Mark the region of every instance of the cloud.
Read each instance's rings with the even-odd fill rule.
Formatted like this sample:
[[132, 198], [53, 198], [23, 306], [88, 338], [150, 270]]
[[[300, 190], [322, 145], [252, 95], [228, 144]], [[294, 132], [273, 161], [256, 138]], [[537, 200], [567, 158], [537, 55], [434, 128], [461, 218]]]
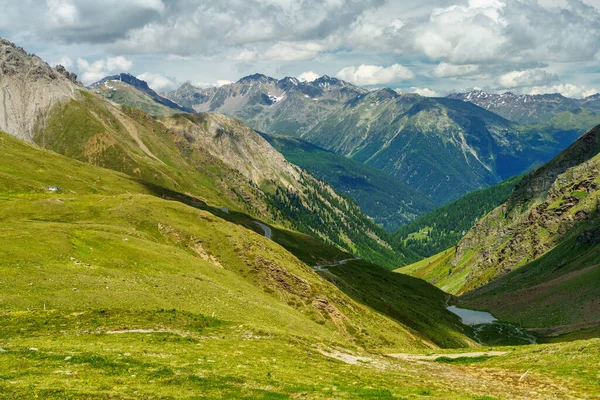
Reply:
[[90, 62], [82, 58], [77, 59], [77, 65], [79, 74], [82, 82], [87, 85], [91, 84], [98, 81], [112, 73], [128, 71], [134, 65], [131, 61], [122, 56], [118, 56], [94, 61]]
[[505, 74], [498, 78], [498, 83], [501, 87], [506, 88], [531, 87], [531, 86], [546, 85], [554, 81], [558, 80], [558, 76], [540, 69], [528, 69], [530, 70], [514, 71]]
[[586, 4], [579, 0], [572, 0], [561, 6], [547, 7], [536, 1], [508, 0], [469, 0], [466, 5], [457, 4], [442, 8], [433, 9], [428, 22], [413, 28], [414, 48], [429, 58], [455, 64], [510, 63], [536, 62], [540, 63], [582, 60], [596, 60], [600, 50], [600, 32], [597, 28], [597, 22], [600, 18], [600, 10]]
[[233, 81], [227, 80], [217, 80], [216, 82], [216, 86], [219, 87], [230, 84], [234, 83]]
[[395, 64], [388, 67], [384, 67], [375, 65], [361, 65], [358, 67], [346, 67], [339, 71], [336, 75], [337, 78], [359, 85], [377, 85], [395, 83], [414, 78], [414, 74], [407, 68], [399, 64]]
[[479, 70], [479, 66], [473, 64], [457, 65], [451, 64], [444, 62], [439, 63], [432, 72], [432, 76], [439, 78], [450, 78], [467, 76], [473, 74]]
[[78, 21], [79, 15], [78, 11], [76, 7], [71, 1], [67, 0], [47, 0], [48, 18], [52, 25], [58, 27], [62, 27], [71, 26], [75, 25]]
[[137, 78], [147, 82], [149, 87], [158, 92], [164, 91], [169, 89], [173, 89], [177, 86], [175, 81], [160, 74], [147, 72], [138, 75]]
[[172, 61], [191, 61], [192, 59], [192, 58], [188, 56], [183, 56], [174, 54], [171, 54], [167, 55], [167, 60]]
[[132, 52], [147, 53], [166, 52], [183, 55], [196, 54], [217, 54], [231, 48], [261, 45], [263, 52], [267, 52], [266, 58], [274, 60], [298, 60], [312, 57], [321, 50], [314, 47], [317, 42], [328, 38], [341, 30], [345, 29], [367, 10], [384, 4], [384, 0], [332, 0], [317, 2], [313, 0], [300, 2], [276, 0], [227, 0], [217, 1], [200, 0], [175, 2], [167, 8], [168, 17], [155, 19], [125, 32], [116, 43], [120, 50]]
[[106, 69], [109, 71], [126, 71], [130, 69], [133, 65], [132, 61], [129, 60], [122, 56], [116, 56], [118, 57], [106, 58]]
[[306, 43], [281, 42], [274, 45], [265, 52], [264, 58], [268, 60], [296, 61], [313, 59], [318, 56], [321, 51], [324, 50], [323, 46], [317, 43], [310, 42]]
[[22, 14], [23, 22], [35, 26], [25, 29], [33, 29], [41, 38], [63, 41], [69, 43], [110, 43], [124, 37], [129, 31], [142, 27], [147, 24], [158, 19], [168, 10], [162, 0], [132, 0], [128, 1], [116, 0], [105, 0], [101, 1], [91, 0], [46, 0], [44, 6], [41, 1], [21, 0], [26, 3], [19, 7]]
[[246, 62], [257, 60], [256, 59], [258, 58], [257, 54], [255, 50], [248, 49], [244, 49], [236, 53], [230, 58], [235, 61]]
[[414, 87], [408, 90], [409, 93], [415, 93], [425, 97], [438, 97], [439, 93], [436, 91], [426, 87], [422, 88], [418, 88]]
[[297, 76], [297, 79], [303, 82], [311, 82], [319, 78], [320, 76], [314, 72], [312, 71], [306, 71], [308, 72], [304, 72]]
[[54, 66], [61, 65], [63, 66], [68, 70], [73, 67], [74, 64], [72, 59], [66, 56], [62, 56], [60, 59], [50, 64]]
[[590, 96], [599, 92], [596, 88], [589, 88], [585, 86], [579, 86], [571, 84], [559, 84], [552, 86], [543, 86], [533, 87], [526, 91], [529, 94], [559, 93], [566, 97], [577, 98], [581, 98]]

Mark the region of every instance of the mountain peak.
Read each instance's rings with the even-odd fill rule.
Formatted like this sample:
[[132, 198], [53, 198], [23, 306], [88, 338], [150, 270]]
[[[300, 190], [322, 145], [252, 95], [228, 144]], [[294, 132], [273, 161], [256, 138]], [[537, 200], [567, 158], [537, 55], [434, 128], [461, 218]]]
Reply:
[[122, 73], [106, 77], [97, 82], [96, 82], [89, 86], [91, 88], [95, 88], [104, 83], [110, 81], [120, 81], [128, 84], [132, 86], [145, 92], [153, 90], [148, 86], [147, 82], [140, 79], [128, 73]]
[[259, 73], [254, 74], [243, 77], [236, 82], [239, 83], [244, 83], [261, 82], [265, 83], [275, 81], [273, 82], [277, 82], [277, 80], [275, 79]]

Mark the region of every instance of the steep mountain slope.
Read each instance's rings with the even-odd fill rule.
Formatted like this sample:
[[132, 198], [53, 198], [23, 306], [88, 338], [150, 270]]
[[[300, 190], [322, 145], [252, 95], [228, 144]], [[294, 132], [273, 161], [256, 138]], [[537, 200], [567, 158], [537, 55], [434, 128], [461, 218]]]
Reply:
[[78, 91], [77, 86], [64, 73], [64, 68], [59, 71], [49, 66], [37, 56], [28, 54], [22, 49], [10, 42], [0, 38], [0, 129], [7, 131], [19, 138], [30, 141], [32, 140], [36, 127], [44, 124], [52, 106], [60, 101], [64, 101], [74, 98]]
[[364, 212], [387, 230], [392, 231], [430, 210], [434, 209], [435, 205], [423, 195], [376, 169], [354, 160], [320, 148], [300, 139], [284, 136], [263, 134], [263, 137], [292, 163], [306, 169], [319, 179], [329, 183], [337, 191], [350, 197], [359, 205]]
[[[125, 324], [149, 324], [157, 329], [177, 317], [204, 320], [208, 314], [230, 324], [244, 324], [249, 332], [273, 335], [290, 335], [307, 340], [336, 336], [340, 344], [360, 343], [366, 346], [422, 347], [438, 341], [444, 345], [463, 345], [471, 342], [460, 333], [461, 325], [444, 309], [443, 294], [433, 287], [424, 287], [411, 278], [402, 282], [409, 296], [429, 298], [428, 302], [419, 304], [444, 317], [429, 326], [423, 334], [352, 300], [316, 274], [309, 267], [279, 245], [241, 226], [226, 221], [210, 212], [159, 197], [143, 182], [123, 174], [85, 164], [29, 145], [1, 132], [0, 143], [3, 154], [0, 164], [0, 225], [3, 254], [1, 264], [3, 289], [1, 297], [2, 319], [23, 310], [60, 310], [61, 315], [82, 311], [80, 315], [92, 312], [100, 319], [138, 314], [142, 320], [123, 320]], [[409, 300], [404, 307], [413, 308]]]
[[399, 242], [399, 246], [403, 246], [422, 257], [426, 258], [437, 254], [457, 244], [464, 235], [483, 217], [498, 206], [508, 198], [516, 185], [521, 180], [522, 176], [517, 176], [491, 187], [469, 193], [453, 203], [442, 206], [406, 225], [394, 232], [393, 238]]
[[[569, 114], [571, 117], [576, 116], [582, 111], [586, 111], [594, 113], [600, 112], [600, 95], [598, 94], [581, 99], [574, 99], [565, 97], [559, 94], [525, 95], [517, 95], [509, 92], [502, 94], [490, 94], [480, 90], [476, 90], [465, 93], [458, 93], [450, 94], [447, 98], [457, 99], [473, 103], [487, 110], [502, 116], [509, 120], [525, 124], [547, 123], [558, 114]], [[583, 129], [590, 129], [592, 126], [588, 126]]]
[[474, 105], [459, 100], [426, 98], [416, 95], [401, 95], [389, 89], [383, 89], [359, 96], [321, 122], [302, 138], [312, 143], [380, 169], [420, 192], [429, 195], [435, 202], [446, 203], [456, 199], [468, 192], [492, 185], [549, 159], [573, 141], [577, 134], [567, 134], [561, 137], [552, 137], [543, 132], [523, 131], [519, 126]]
[[451, 287], [451, 292], [458, 294], [470, 292], [463, 301], [498, 312], [504, 319], [516, 321], [530, 327], [543, 328], [553, 327], [559, 331], [575, 330], [600, 323], [598, 277], [598, 255], [600, 250], [598, 236], [598, 206], [600, 199], [600, 126], [590, 131], [550, 162], [526, 176], [517, 186], [508, 200], [485, 217], [451, 251], [421, 263], [423, 268], [414, 270], [412, 275], [419, 276], [426, 269], [434, 272], [430, 281], [443, 288]]
[[189, 112], [194, 113], [193, 109], [184, 107], [160, 95], [150, 88], [146, 82], [126, 73], [122, 73], [118, 75], [109, 76], [89, 86], [90, 90], [118, 104], [127, 105], [141, 110], [150, 115], [157, 116], [163, 116], [183, 112]]
[[197, 88], [188, 83], [176, 90], [166, 94], [167, 97], [186, 107], [191, 107], [200, 112], [217, 112], [243, 119], [252, 128], [263, 132], [293, 136], [300, 136], [309, 130], [319, 121], [342, 104], [360, 94], [368, 92], [366, 90], [337, 79], [325, 76], [311, 82], [303, 82], [289, 77], [279, 80], [258, 74], [245, 77], [234, 83], [206, 89]]
[[[353, 202], [340, 196], [329, 186], [315, 179], [309, 174], [290, 164], [259, 135], [238, 121], [216, 115], [184, 116], [168, 117], [162, 122], [153, 119], [143, 112], [126, 107], [120, 109], [63, 78], [60, 82], [62, 91], [72, 90], [72, 97], [55, 101], [43, 115], [43, 120], [29, 139], [43, 147], [82, 161], [123, 172], [155, 185], [198, 198], [210, 205], [248, 213], [266, 221], [302, 231], [356, 255], [388, 267], [398, 266], [405, 256], [394, 251], [387, 234], [368, 219]], [[28, 82], [27, 68], [20, 68], [10, 82]], [[22, 62], [26, 65], [42, 61], [21, 51]], [[44, 71], [48, 74], [54, 74], [54, 70], [46, 65]]]

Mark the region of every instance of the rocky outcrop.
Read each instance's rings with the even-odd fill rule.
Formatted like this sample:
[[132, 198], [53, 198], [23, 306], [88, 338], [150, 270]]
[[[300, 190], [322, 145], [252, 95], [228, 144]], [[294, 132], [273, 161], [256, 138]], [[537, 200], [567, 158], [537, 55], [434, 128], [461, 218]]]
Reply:
[[23, 49], [8, 41], [0, 39], [0, 129], [26, 141], [32, 142], [36, 129], [44, 126], [51, 108], [56, 103], [76, 96], [78, 88], [73, 81], [74, 76], [67, 72], [65, 68], [55, 69], [51, 67], [37, 56], [26, 53]]

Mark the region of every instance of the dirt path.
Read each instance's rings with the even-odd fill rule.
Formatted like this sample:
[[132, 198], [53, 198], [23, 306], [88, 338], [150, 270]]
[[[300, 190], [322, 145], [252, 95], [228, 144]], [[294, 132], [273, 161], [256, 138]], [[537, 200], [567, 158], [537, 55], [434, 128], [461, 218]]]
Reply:
[[315, 271], [320, 272], [327, 271], [329, 266], [330, 267], [334, 267], [346, 264], [346, 263], [351, 261], [360, 260], [360, 258], [350, 258], [352, 259], [347, 259], [339, 261], [335, 263], [329, 264], [325, 264], [314, 266], [311, 268]]
[[447, 358], [454, 359], [466, 357], [472, 358], [485, 356], [489, 357], [500, 356], [507, 354], [507, 352], [503, 351], [489, 351], [485, 352], [470, 352], [466, 353], [444, 354], [423, 355], [417, 354], [405, 354], [401, 353], [395, 354], [388, 354], [388, 356], [408, 361], [434, 361], [440, 358]]

